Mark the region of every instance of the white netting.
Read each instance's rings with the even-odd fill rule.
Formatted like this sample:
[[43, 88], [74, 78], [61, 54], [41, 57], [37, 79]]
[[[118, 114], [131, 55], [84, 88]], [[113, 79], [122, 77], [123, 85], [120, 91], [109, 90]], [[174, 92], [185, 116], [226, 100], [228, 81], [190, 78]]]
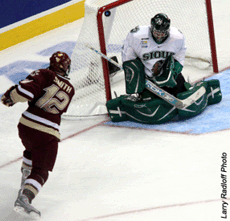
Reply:
[[[205, 63], [201, 68], [210, 66], [211, 56], [208, 30], [205, 0], [170, 0], [166, 1], [158, 0], [134, 0], [110, 10], [110, 16], [103, 15], [104, 36], [106, 43], [106, 52], [108, 57], [117, 56], [119, 64], [121, 61], [121, 49], [123, 42], [129, 31], [138, 25], [146, 25], [150, 24], [150, 20], [156, 13], [164, 13], [168, 15], [171, 20], [171, 26], [175, 26], [182, 31], [186, 38], [187, 52], [187, 57], [194, 63], [194, 58]], [[103, 6], [118, 1], [110, 0], [86, 0], [85, 5], [85, 16], [81, 31], [72, 55], [71, 80], [76, 90], [76, 94], [67, 114], [79, 116], [83, 116], [106, 113], [105, 102], [106, 104], [105, 87], [101, 57], [84, 45], [89, 44], [100, 52], [100, 47], [97, 23], [97, 10]]]

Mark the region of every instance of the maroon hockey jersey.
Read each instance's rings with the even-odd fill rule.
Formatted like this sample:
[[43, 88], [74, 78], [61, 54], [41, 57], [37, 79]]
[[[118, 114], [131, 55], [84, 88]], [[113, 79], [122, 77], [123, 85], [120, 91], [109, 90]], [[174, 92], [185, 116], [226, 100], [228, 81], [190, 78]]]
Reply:
[[60, 140], [59, 128], [62, 114], [67, 111], [67, 109], [74, 95], [74, 89], [72, 85], [67, 78], [57, 74], [51, 70], [45, 69], [40, 69], [33, 72], [24, 80], [19, 82], [19, 85], [16, 90], [18, 94], [29, 100], [29, 106], [27, 110], [23, 113], [20, 119], [20, 123], [32, 128], [38, 130], [48, 133], [55, 136]]

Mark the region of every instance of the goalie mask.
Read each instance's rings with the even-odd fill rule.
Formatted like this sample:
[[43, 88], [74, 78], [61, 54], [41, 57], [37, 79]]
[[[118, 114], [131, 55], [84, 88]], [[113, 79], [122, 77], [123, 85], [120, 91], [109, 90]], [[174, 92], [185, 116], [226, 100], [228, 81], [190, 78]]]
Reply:
[[71, 60], [67, 54], [63, 52], [57, 51], [50, 57], [50, 65], [49, 69], [59, 73], [60, 74], [64, 76], [68, 76], [68, 75], [70, 71]]
[[170, 20], [167, 15], [166, 15], [162, 13], [158, 13], [160, 14], [156, 14], [151, 20], [151, 30], [152, 36], [157, 43], [160, 44], [164, 42], [167, 38], [169, 36]]

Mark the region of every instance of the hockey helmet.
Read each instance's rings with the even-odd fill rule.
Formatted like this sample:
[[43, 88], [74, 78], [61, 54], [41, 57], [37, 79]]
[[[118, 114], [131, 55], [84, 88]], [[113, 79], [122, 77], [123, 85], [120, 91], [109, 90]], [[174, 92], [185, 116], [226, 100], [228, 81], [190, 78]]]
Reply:
[[167, 15], [162, 13], [157, 13], [151, 20], [151, 32], [153, 37], [155, 41], [159, 44], [165, 41], [169, 35], [170, 21], [170, 20]]
[[65, 76], [69, 76], [68, 75], [70, 71], [71, 60], [67, 54], [65, 52], [57, 51], [50, 57], [50, 65], [49, 69], [50, 69], [61, 74]]

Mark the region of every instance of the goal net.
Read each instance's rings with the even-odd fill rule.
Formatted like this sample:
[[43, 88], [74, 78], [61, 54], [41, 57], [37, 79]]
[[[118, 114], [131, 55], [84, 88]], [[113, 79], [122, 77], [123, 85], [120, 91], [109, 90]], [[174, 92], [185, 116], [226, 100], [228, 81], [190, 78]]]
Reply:
[[108, 62], [92, 50], [87, 47], [88, 45], [110, 57], [116, 56], [121, 65], [121, 50], [123, 42], [129, 31], [139, 25], [150, 25], [150, 21], [153, 16], [158, 13], [166, 13], [171, 20], [171, 26], [175, 26], [185, 35], [187, 50], [186, 54], [187, 60], [196, 60], [205, 64], [199, 67], [212, 66], [217, 69], [215, 50], [215, 45], [212, 21], [211, 6], [210, 0], [167, 0], [169, 1], [155, 0], [86, 0], [85, 3], [85, 16], [81, 31], [71, 57], [72, 63], [70, 76], [76, 92], [72, 102], [66, 115], [73, 116], [89, 116], [108, 113], [105, 106], [106, 101], [111, 99], [111, 86], [115, 81], [116, 76], [118, 81], [123, 79], [124, 73], [120, 72], [121, 78], [117, 78], [118, 74], [113, 77], [109, 76], [109, 67]]

